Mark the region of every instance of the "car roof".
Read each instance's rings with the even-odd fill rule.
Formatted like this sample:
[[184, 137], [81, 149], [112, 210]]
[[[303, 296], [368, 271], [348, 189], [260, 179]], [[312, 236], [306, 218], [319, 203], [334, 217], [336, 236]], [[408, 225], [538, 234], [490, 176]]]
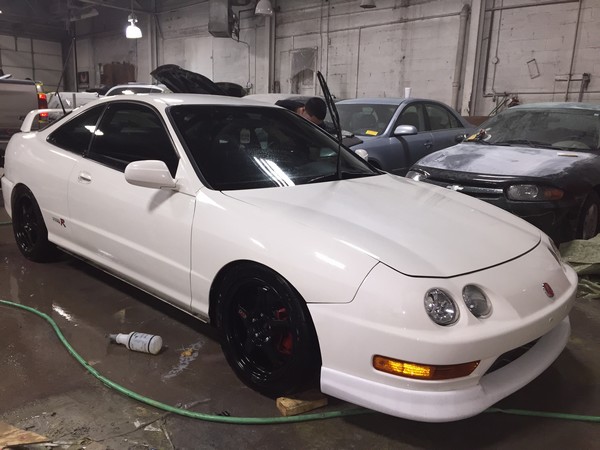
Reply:
[[139, 88], [146, 89], [150, 89], [164, 91], [165, 87], [164, 85], [148, 84], [131, 83], [129, 84], [122, 84], [116, 85], [107, 90], [107, 94], [108, 94], [116, 90], [128, 88], [131, 89]]
[[248, 106], [277, 107], [259, 101], [243, 98], [218, 95], [198, 94], [155, 93], [153, 94], [119, 95], [103, 97], [96, 101], [85, 104], [86, 107], [107, 102], [123, 101], [132, 102], [141, 102], [150, 104], [159, 109], [164, 109], [170, 106], [183, 105], [215, 105], [238, 106], [246, 107]]
[[423, 99], [409, 98], [400, 98], [386, 97], [384, 98], [359, 98], [342, 100], [336, 103], [337, 105], [342, 104], [372, 104], [395, 105], [399, 105], [404, 102], [408, 100], [421, 100]]
[[600, 111], [600, 104], [585, 103], [573, 102], [544, 102], [540, 103], [525, 104], [516, 106], [509, 108], [509, 110], [516, 109], [558, 109], [573, 110], [577, 109], [582, 110], [591, 110]]
[[246, 95], [243, 99], [259, 101], [269, 103], [274, 103], [280, 100], [293, 100], [298, 101], [305, 104], [307, 100], [316, 96], [305, 95], [301, 94], [279, 93], [268, 93], [264, 94], [254, 94]]

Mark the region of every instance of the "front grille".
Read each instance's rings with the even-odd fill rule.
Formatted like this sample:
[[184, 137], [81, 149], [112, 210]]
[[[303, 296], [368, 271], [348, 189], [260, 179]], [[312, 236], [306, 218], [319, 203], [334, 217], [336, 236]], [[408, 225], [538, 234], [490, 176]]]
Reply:
[[459, 192], [484, 200], [489, 200], [500, 199], [504, 197], [504, 193], [503, 189], [499, 188], [485, 187], [456, 183], [449, 181], [439, 180], [428, 178], [422, 181], [441, 187], [442, 187]]
[[509, 364], [525, 354], [528, 351], [537, 343], [537, 339], [517, 348], [511, 350], [503, 354], [495, 360], [491, 367], [487, 370], [486, 374], [493, 372]]

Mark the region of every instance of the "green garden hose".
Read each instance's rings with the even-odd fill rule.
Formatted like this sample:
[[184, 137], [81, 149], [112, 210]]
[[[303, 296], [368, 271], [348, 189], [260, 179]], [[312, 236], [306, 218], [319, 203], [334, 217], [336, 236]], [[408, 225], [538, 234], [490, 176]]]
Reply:
[[247, 417], [236, 417], [206, 414], [175, 407], [149, 398], [132, 391], [118, 384], [103, 376], [78, 354], [66, 339], [53, 319], [46, 314], [35, 309], [24, 305], [4, 300], [0, 300], [0, 304], [18, 308], [31, 312], [46, 320], [52, 327], [56, 333], [59, 339], [73, 357], [89, 372], [107, 386], [123, 394], [153, 407], [172, 413], [197, 419], [214, 422], [236, 424], [247, 424], [251, 425], [272, 424], [301, 422], [334, 418], [349, 416], [368, 413], [374, 412], [363, 408], [356, 408], [347, 410], [308, 414], [293, 416], [287, 416], [263, 418]]
[[[127, 396], [154, 407], [168, 412], [200, 420], [223, 423], [251, 425], [260, 425], [303, 422], [308, 421], [319, 420], [366, 414], [375, 412], [364, 408], [358, 408], [320, 413], [305, 414], [296, 416], [269, 417], [265, 418], [249, 417], [236, 417], [206, 414], [175, 407], [166, 404], [141, 395], [118, 384], [103, 376], [78, 354], [65, 338], [55, 321], [46, 314], [28, 306], [0, 299], [0, 304], [21, 309], [35, 314], [49, 322], [59, 339], [73, 357], [89, 372], [107, 386]], [[489, 408], [484, 412], [491, 413], [501, 413], [526, 416], [562, 419], [592, 422], [600, 422], [600, 416], [591, 416], [510, 409]]]

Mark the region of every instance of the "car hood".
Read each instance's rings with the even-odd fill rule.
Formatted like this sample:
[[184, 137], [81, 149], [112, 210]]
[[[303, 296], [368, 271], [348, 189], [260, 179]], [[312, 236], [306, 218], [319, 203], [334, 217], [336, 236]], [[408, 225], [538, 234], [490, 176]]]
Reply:
[[168, 64], [157, 67], [151, 74], [155, 79], [169, 88], [174, 93], [190, 93], [199, 94], [222, 95], [228, 95], [225, 91], [212, 81], [203, 75], [183, 69], [175, 64]]
[[462, 143], [430, 154], [418, 161], [416, 166], [480, 174], [490, 174], [531, 177], [541, 177], [556, 176], [568, 171], [572, 166], [577, 165], [596, 157], [590, 153], [527, 147], [489, 145], [477, 143]]
[[[386, 174], [367, 178], [319, 183], [289, 187], [223, 192], [227, 195], [262, 209], [262, 220], [273, 226], [289, 226], [290, 221], [301, 224], [303, 233], [311, 233], [315, 242], [333, 239], [375, 259], [407, 275], [434, 277], [450, 277], [475, 271], [506, 262], [529, 251], [540, 242], [540, 232], [522, 220], [500, 209], [462, 194], [395, 176]], [[290, 236], [296, 235], [296, 230], [290, 229]]]

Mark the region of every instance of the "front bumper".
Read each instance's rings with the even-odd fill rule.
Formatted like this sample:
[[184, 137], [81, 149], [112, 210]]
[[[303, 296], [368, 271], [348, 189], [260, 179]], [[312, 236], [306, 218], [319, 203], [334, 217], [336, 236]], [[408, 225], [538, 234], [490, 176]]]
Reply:
[[565, 347], [570, 335], [570, 324], [568, 316], [551, 331], [540, 339], [527, 353], [511, 363], [482, 377], [478, 384], [451, 391], [422, 391], [383, 384], [366, 379], [350, 375], [334, 369], [323, 367], [321, 373], [321, 389], [324, 393], [388, 414], [413, 420], [429, 422], [446, 422], [468, 418], [481, 412], [532, 381], [551, 365]]
[[[375, 267], [363, 282], [354, 300], [345, 305], [315, 304], [308, 305], [318, 335], [322, 358], [321, 387], [323, 392], [348, 401], [392, 415], [415, 420], [436, 422], [457, 420], [475, 415], [527, 384], [545, 370], [558, 356], [566, 345], [570, 330], [568, 315], [575, 301], [577, 276], [573, 269], [556, 261], [545, 237], [538, 246], [519, 258], [481, 271], [450, 278], [418, 278], [405, 276], [382, 264]], [[374, 355], [426, 365], [455, 365], [479, 360], [477, 368], [468, 376], [444, 380], [425, 380], [402, 377], [375, 370], [372, 364]], [[459, 320], [451, 326], [443, 327], [436, 325], [427, 317], [423, 304], [425, 293], [434, 287], [443, 289], [453, 297], [460, 311]], [[466, 284], [474, 284], [482, 288], [492, 303], [493, 311], [490, 317], [481, 320], [471, 314], [462, 300], [462, 290]], [[535, 341], [533, 347], [516, 359], [501, 368], [491, 371], [501, 356]], [[555, 292], [550, 298], [541, 286], [547, 282]]]

